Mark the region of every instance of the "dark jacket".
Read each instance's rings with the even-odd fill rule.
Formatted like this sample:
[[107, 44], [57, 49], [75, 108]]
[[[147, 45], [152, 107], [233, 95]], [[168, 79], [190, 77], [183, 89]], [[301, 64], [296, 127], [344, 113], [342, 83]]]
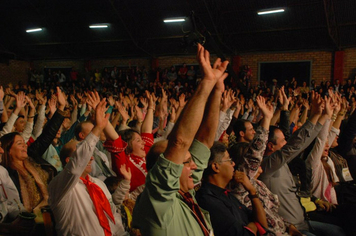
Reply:
[[[50, 164], [42, 158], [43, 153], [44, 153], [52, 142], [56, 135], [63, 122], [64, 118], [61, 111], [57, 110], [51, 119], [47, 123], [43, 130], [42, 134], [29, 146], [27, 151], [29, 158], [41, 166], [41, 168], [49, 174], [48, 183], [57, 173], [56, 169]], [[9, 175], [16, 187], [19, 193], [22, 202], [20, 183], [19, 180], [18, 171], [8, 168]]]

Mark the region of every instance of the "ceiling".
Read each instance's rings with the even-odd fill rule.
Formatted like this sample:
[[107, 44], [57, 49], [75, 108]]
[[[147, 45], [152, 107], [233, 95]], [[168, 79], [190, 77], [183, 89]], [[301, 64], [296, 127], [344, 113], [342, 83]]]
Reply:
[[[258, 51], [313, 50], [335, 50], [356, 46], [356, 0], [190, 0], [88, 0], [84, 1], [74, 0], [12, 0], [0, 2], [0, 21], [2, 32], [0, 38], [0, 59], [38, 60], [69, 59], [121, 58], [126, 57], [156, 57], [170, 55], [182, 55], [194, 53], [192, 42], [201, 34], [205, 36], [206, 46], [214, 53], [222, 52], [226, 55], [235, 55], [241, 53]], [[256, 14], [258, 10], [278, 7], [284, 7], [286, 12], [278, 14], [260, 16]], [[163, 18], [182, 16], [188, 17], [186, 22], [182, 23], [169, 24], [163, 23]], [[105, 29], [89, 29], [89, 25], [95, 23], [108, 23], [109, 27]], [[36, 33], [26, 33], [25, 29], [42, 26], [43, 31]], [[197, 23], [194, 30], [192, 18]], [[194, 10], [194, 17], [189, 17]], [[193, 35], [192, 31], [200, 32]]]

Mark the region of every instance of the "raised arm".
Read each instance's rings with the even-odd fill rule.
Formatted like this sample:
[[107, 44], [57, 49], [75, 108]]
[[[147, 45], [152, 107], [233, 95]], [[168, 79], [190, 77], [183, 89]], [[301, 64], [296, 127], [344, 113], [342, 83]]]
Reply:
[[175, 163], [182, 164], [186, 154], [201, 123], [205, 109], [205, 105], [209, 96], [217, 81], [224, 73], [228, 64], [226, 60], [223, 64], [219, 58], [214, 64], [212, 69], [210, 62], [210, 54], [199, 43], [197, 56], [203, 72], [204, 74], [204, 78], [198, 87], [195, 93], [190, 100], [185, 106], [184, 110], [178, 119], [177, 123], [176, 123], [168, 140], [168, 146], [164, 154], [165, 157]]
[[104, 115], [106, 108], [106, 103], [104, 99], [96, 106], [95, 113], [95, 125], [90, 134], [80, 144], [76, 149], [70, 158], [69, 162], [66, 165], [61, 173], [53, 179], [49, 186], [50, 197], [49, 200], [51, 207], [56, 207], [63, 198], [77, 183], [88, 163], [93, 154], [97, 142], [98, 142], [100, 134], [108, 123], [109, 114]]

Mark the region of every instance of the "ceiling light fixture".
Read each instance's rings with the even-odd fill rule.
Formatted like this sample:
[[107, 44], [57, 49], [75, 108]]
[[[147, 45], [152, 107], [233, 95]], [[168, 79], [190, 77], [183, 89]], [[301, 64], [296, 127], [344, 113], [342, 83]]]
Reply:
[[281, 9], [274, 9], [264, 10], [257, 12], [258, 15], [273, 14], [277, 13], [281, 13], [285, 11], [282, 7]]
[[27, 33], [38, 32], [38, 31], [42, 31], [42, 28], [33, 28], [35, 29], [30, 29], [26, 30]]
[[105, 24], [98, 24], [96, 25], [91, 25], [88, 27], [94, 29], [101, 28], [106, 28], [109, 26]]
[[168, 18], [163, 20], [165, 24], [166, 23], [170, 23], [183, 22], [185, 21], [185, 18], [182, 17], [180, 18]]

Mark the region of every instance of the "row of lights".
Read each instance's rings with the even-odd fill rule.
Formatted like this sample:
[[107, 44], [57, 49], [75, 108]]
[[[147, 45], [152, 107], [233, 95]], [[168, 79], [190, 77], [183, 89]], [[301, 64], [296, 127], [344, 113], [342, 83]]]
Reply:
[[[106, 28], [109, 26], [106, 24], [96, 24], [94, 25], [90, 25], [89, 28], [94, 29]], [[38, 32], [43, 30], [43, 28], [34, 28], [32, 29], [27, 29], [26, 32], [29, 33]]]
[[[281, 13], [285, 11], [285, 9], [281, 8], [279, 9], [273, 9], [263, 10], [256, 13], [259, 15], [263, 15], [270, 14]], [[169, 23], [184, 22], [186, 18], [182, 17], [180, 18], [168, 18], [163, 20], [164, 23]], [[94, 25], [90, 25], [89, 28], [94, 29], [106, 28], [109, 26], [106, 24], [96, 24]], [[33, 29], [29, 29], [25, 31], [28, 33], [38, 32], [43, 30], [43, 28], [35, 28]]]
[[[285, 9], [284, 8], [280, 8], [278, 9], [270, 9], [262, 10], [257, 12], [258, 15], [263, 15], [270, 14], [281, 13], [285, 11]], [[185, 20], [185, 18], [183, 17], [179, 18], [174, 18], [164, 19], [164, 22], [167, 23], [184, 22]]]

